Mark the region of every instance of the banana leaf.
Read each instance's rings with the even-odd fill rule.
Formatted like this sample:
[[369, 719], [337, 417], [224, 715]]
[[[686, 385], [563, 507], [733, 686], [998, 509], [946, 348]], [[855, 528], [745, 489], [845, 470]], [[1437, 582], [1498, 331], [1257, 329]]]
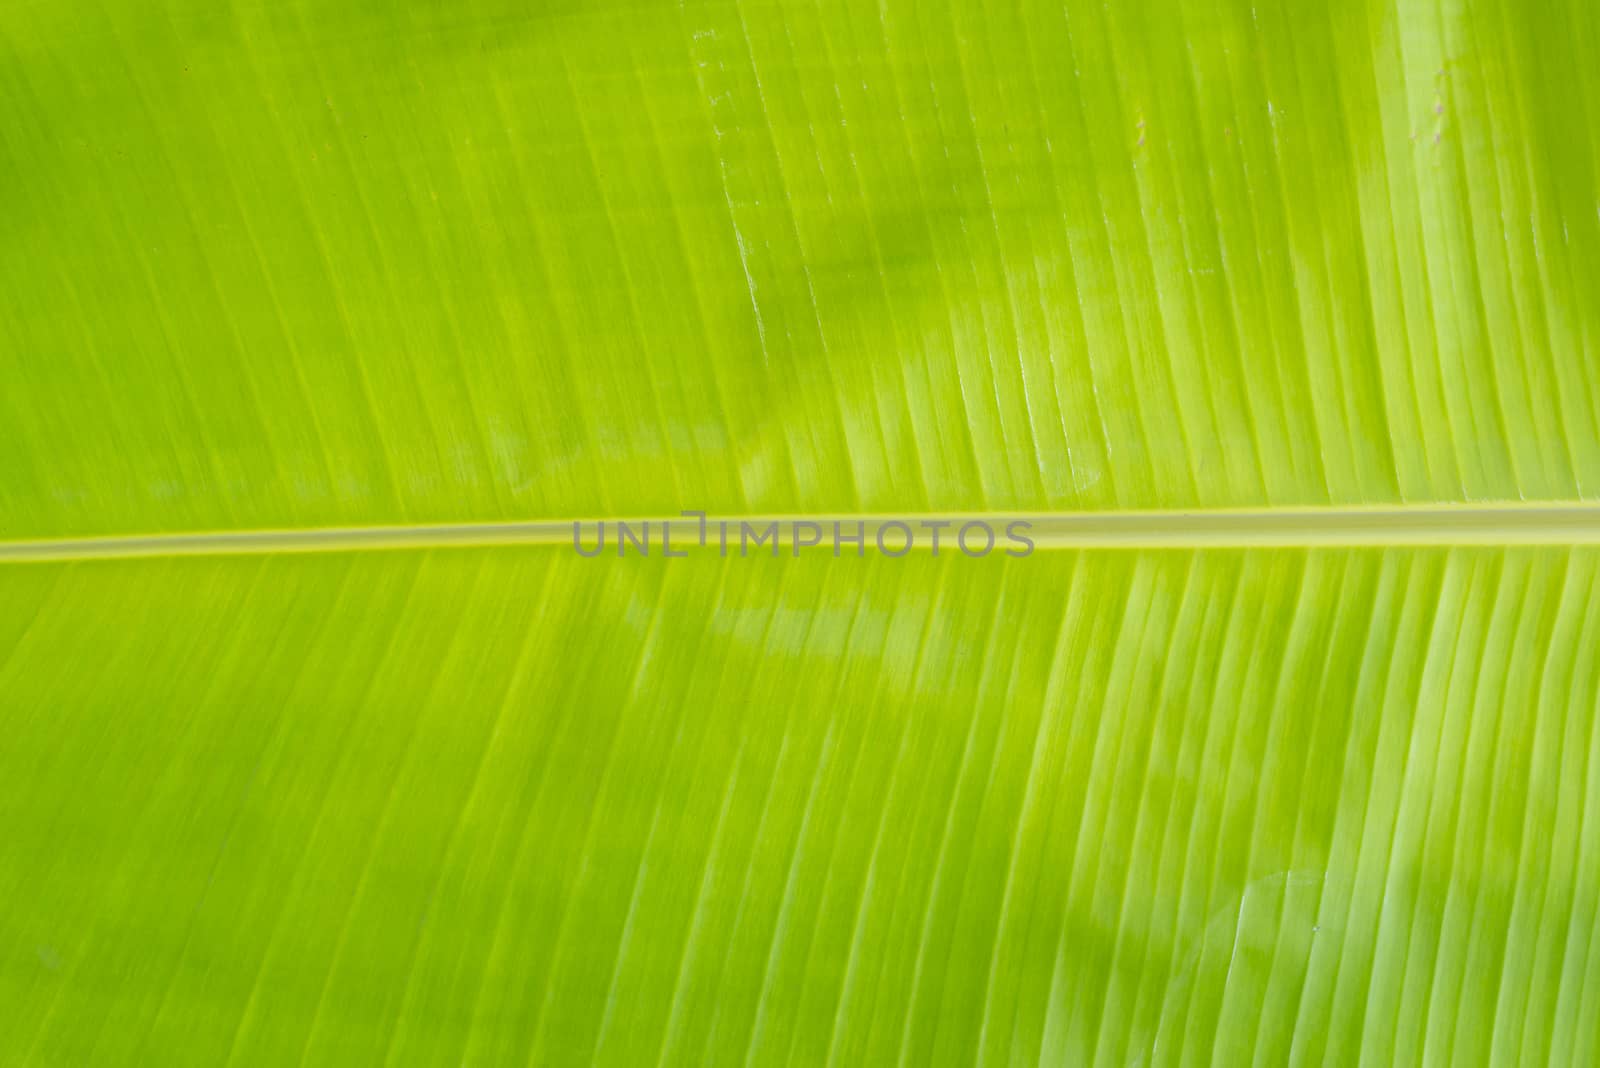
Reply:
[[[15, 0], [0, 10], [0, 1065], [1593, 1064], [1600, 1056], [1600, 605], [1600, 21], [1591, 0], [1246, 0], [757, 2]], [[579, 555], [566, 527], [688, 511], [739, 518], [1027, 517], [1069, 532], [1022, 557], [950, 550]]]

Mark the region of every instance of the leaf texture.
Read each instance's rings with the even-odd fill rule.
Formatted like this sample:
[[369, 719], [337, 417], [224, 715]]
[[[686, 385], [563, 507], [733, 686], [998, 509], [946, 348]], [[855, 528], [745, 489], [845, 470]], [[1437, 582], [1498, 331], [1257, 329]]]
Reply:
[[[110, 537], [636, 516], [1259, 509], [1592, 501], [1599, 483], [1600, 25], [1591, 0], [1067, 0], [1066, 4], [800, 0], [146, 2], [13, 0], [0, 17], [0, 543]], [[1579, 547], [1041, 551], [1030, 557], [579, 558], [562, 546], [418, 548], [32, 563], [0, 544], [0, 1065], [1587, 1064], [1600, 1060], [1600, 845], [1589, 805], [1600, 802], [1600, 550]]]
[[0, 647], [9, 714], [0, 786], [6, 1049], [12, 1063], [924, 1064], [929, 1063], [1585, 1063], [1596, 1057], [1597, 783], [1600, 558], [1593, 550], [1055, 553], [1003, 564], [954, 559], [640, 562], [602, 567], [540, 548], [302, 558], [111, 562], [19, 569]]
[[1600, 402], [1596, 390], [1600, 31], [1588, 0], [1370, 0], [1253, 5], [1242, 0], [1046, 5], [778, 3], [464, 4], [337, 2], [229, 4], [12, 3], [0, 18], [7, 234], [0, 251], [7, 440], [0, 508], [4, 536], [622, 514], [1121, 508], [1590, 497], [1600, 476]]

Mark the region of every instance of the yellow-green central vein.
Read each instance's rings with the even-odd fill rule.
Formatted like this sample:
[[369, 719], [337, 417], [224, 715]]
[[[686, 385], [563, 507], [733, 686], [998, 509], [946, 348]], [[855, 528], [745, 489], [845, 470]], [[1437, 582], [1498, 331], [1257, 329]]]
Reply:
[[[624, 523], [634, 535], [649, 534], [649, 555], [662, 556], [662, 531], [669, 529], [673, 553], [703, 551], [740, 553], [742, 527], [764, 537], [775, 527], [778, 554], [792, 554], [798, 527], [804, 527], [807, 539], [821, 529], [821, 542], [800, 547], [807, 554], [834, 551], [835, 523], [846, 536], [864, 532], [865, 552], [875, 552], [876, 532], [898, 523], [889, 543], [898, 550], [908, 539], [913, 548], [932, 550], [937, 534], [941, 550], [957, 551], [957, 533], [968, 524], [983, 523], [1003, 538], [1007, 525], [1019, 522], [1036, 549], [1108, 549], [1600, 544], [1600, 502], [1506, 502], [1469, 505], [1416, 505], [1179, 511], [761, 515], [708, 517], [702, 547], [700, 519], [691, 517], [621, 517], [140, 534], [0, 542], [0, 564], [122, 558], [425, 549], [511, 545], [572, 546], [576, 522], [585, 548], [592, 552], [600, 523], [609, 531], [604, 556], [617, 555], [616, 528]], [[748, 555], [772, 551], [772, 541], [747, 547]], [[854, 543], [846, 540], [839, 549], [844, 556], [856, 551]], [[630, 540], [624, 554], [641, 555]]]

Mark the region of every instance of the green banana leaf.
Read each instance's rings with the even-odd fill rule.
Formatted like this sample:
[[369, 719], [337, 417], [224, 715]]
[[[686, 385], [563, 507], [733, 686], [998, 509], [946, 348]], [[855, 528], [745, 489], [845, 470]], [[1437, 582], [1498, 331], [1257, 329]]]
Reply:
[[[1600, 14], [1590, 0], [1247, 0], [759, 2], [13, 0], [0, 8], [0, 1065], [1589, 1064], [1600, 1054], [1600, 559], [1600, 288]], [[579, 556], [561, 533], [573, 522], [678, 515], [725, 517], [1107, 516], [1134, 535], [1091, 550], [1066, 537], [1022, 557], [952, 551]], [[1225, 515], [1225, 533], [1202, 538], [1195, 511]]]

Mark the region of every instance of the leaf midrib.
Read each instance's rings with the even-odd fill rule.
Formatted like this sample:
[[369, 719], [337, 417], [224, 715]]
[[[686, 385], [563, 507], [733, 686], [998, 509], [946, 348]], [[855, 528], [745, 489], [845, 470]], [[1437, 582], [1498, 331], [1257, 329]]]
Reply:
[[[99, 559], [401, 550], [503, 546], [571, 545], [577, 522], [590, 549], [599, 522], [614, 533], [618, 523], [652, 534], [652, 555], [661, 556], [661, 530], [670, 527], [674, 551], [720, 551], [719, 524], [726, 524], [729, 555], [737, 554], [741, 524], [763, 534], [776, 525], [781, 554], [792, 553], [796, 528], [809, 524], [821, 529], [822, 543], [802, 546], [803, 552], [832, 552], [833, 523], [852, 534], [863, 524], [869, 553], [877, 530], [898, 523], [910, 530], [913, 549], [933, 550], [936, 523], [940, 549], [956, 550], [955, 535], [965, 524], [983, 522], [1002, 536], [1009, 523], [1023, 522], [1036, 549], [1264, 548], [1268, 547], [1339, 548], [1407, 546], [1600, 544], [1600, 501], [1507, 502], [1245, 509], [1060, 512], [836, 513], [709, 516], [706, 544], [699, 547], [700, 519], [654, 516], [594, 517], [509, 521], [146, 533], [0, 542], [0, 565]], [[885, 532], [895, 549], [905, 540], [903, 531]], [[748, 550], [752, 554], [771, 551], [765, 542]]]

